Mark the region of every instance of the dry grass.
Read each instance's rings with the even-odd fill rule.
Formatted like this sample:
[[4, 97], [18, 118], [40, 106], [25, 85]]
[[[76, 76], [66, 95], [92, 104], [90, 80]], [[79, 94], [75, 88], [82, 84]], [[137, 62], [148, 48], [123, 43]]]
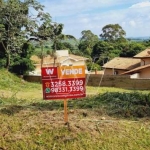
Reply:
[[136, 149], [145, 150], [150, 148], [150, 119], [142, 119], [137, 121], [118, 119], [103, 115], [100, 115], [93, 110], [69, 110], [69, 126], [64, 125], [63, 114], [63, 110], [43, 111], [34, 111], [30, 109], [25, 110], [21, 110], [13, 115], [6, 115], [1, 113], [0, 116], [1, 131], [0, 134], [0, 145], [1, 149], [18, 150], [40, 149], [45, 150], [50, 149], [63, 150], [98, 150], [102, 149], [109, 150], [129, 150]]
[[[94, 103], [92, 96], [97, 93], [114, 92], [130, 92], [132, 91], [121, 89], [113, 88], [91, 87], [87, 87], [87, 92], [89, 97], [82, 100], [69, 100], [68, 107], [69, 124], [65, 126], [64, 118], [63, 101], [46, 101], [42, 100], [42, 92], [41, 85], [33, 83], [21, 82], [23, 81], [9, 74], [9, 79], [6, 79], [4, 83], [0, 77], [0, 87], [1, 85], [0, 94], [0, 149], [3, 150], [150, 150], [150, 120], [148, 117], [142, 118], [130, 118], [124, 119], [120, 117], [109, 116], [106, 111], [100, 103]], [[144, 93], [148, 93], [150, 91], [141, 91]]]

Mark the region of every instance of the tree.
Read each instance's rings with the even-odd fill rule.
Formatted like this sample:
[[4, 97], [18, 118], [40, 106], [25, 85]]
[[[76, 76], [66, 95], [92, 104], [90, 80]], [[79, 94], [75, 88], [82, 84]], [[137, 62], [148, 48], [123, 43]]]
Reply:
[[33, 71], [35, 67], [33, 64], [31, 59], [29, 58], [31, 57], [34, 50], [33, 44], [32, 46], [28, 41], [28, 43], [24, 43], [21, 51], [20, 55], [15, 55], [17, 56], [13, 59], [14, 61], [12, 65], [11, 65], [9, 70], [12, 72], [16, 73], [18, 75], [22, 75], [27, 74], [30, 72], [28, 71]]
[[137, 42], [129, 42], [131, 43], [127, 43], [123, 45], [122, 46], [122, 50], [120, 54], [120, 57], [132, 57], [145, 49], [146, 47], [143, 43]]
[[94, 45], [93, 50], [91, 55], [94, 62], [100, 65], [102, 65], [107, 62], [110, 58], [109, 58], [111, 53], [115, 50], [114, 49], [113, 43], [110, 43], [109, 41], [109, 43], [105, 41], [100, 41]]
[[100, 34], [100, 37], [105, 40], [107, 41], [111, 41], [111, 42], [119, 40], [125, 40], [124, 35], [125, 37], [126, 33], [119, 24], [109, 24], [105, 26], [102, 28], [102, 34]]
[[[75, 46], [72, 44], [68, 42], [58, 42], [56, 46], [56, 49], [59, 50], [66, 49], [70, 52], [73, 52], [75, 50]], [[52, 46], [53, 48], [54, 50], [54, 45]]]
[[[8, 1], [3, 1], [3, 3], [0, 7], [0, 43], [2, 48], [1, 51], [1, 57], [3, 54], [6, 58], [6, 63], [5, 67], [9, 70], [10, 67], [14, 61], [14, 57], [15, 58], [22, 53], [21, 51], [23, 46], [27, 39], [30, 35], [32, 33], [33, 29], [37, 27], [37, 24], [38, 18], [42, 18], [43, 14], [42, 12], [43, 10], [43, 6], [39, 4], [36, 0], [26, 0], [23, 2], [19, 0], [6, 0]], [[29, 13], [29, 7], [34, 9], [34, 10], [38, 12], [37, 15], [38, 16], [30, 16]]]
[[56, 54], [55, 54], [57, 49], [61, 49], [60, 48], [64, 49], [66, 46], [60, 41], [68, 39], [72, 39], [76, 41], [76, 38], [74, 36], [70, 35], [68, 35], [62, 34], [63, 26], [63, 24], [54, 23], [52, 27], [51, 41], [52, 39], [53, 43], [52, 49], [53, 47], [52, 57], [54, 57], [54, 67], [55, 65], [55, 61], [57, 58]]
[[53, 27], [52, 25], [52, 30], [51, 39], [53, 42], [54, 43], [52, 47], [53, 47], [54, 52], [54, 54], [56, 50], [60, 48], [57, 46], [61, 44], [59, 43], [63, 43], [64, 40], [68, 40], [73, 39], [75, 42], [76, 40], [76, 38], [74, 36], [70, 35], [68, 35], [62, 34], [63, 26], [63, 24], [54, 23]]
[[109, 53], [110, 51], [114, 49], [114, 47], [112, 46], [113, 45], [105, 41], [100, 41], [98, 42], [93, 46], [92, 57], [93, 59], [94, 57], [97, 58], [95, 57], [99, 58], [101, 54], [105, 53]]
[[51, 17], [49, 13], [40, 13], [41, 18], [40, 19], [40, 20], [42, 23], [38, 25], [36, 25], [36, 28], [32, 29], [31, 32], [30, 36], [31, 36], [28, 41], [35, 40], [33, 41], [38, 41], [40, 45], [41, 51], [38, 55], [41, 59], [41, 68], [43, 63], [43, 59], [46, 55], [46, 53], [44, 51], [44, 42], [45, 42], [49, 39], [50, 39], [53, 32], [52, 30]]
[[79, 47], [79, 50], [83, 52], [86, 56], [90, 56], [92, 52], [93, 46], [99, 41], [98, 36], [93, 34], [90, 30], [85, 30], [81, 32], [82, 36], [80, 40], [80, 43], [78, 47]]
[[52, 27], [51, 41], [52, 40], [54, 44], [54, 54], [56, 51], [57, 47], [56, 47], [58, 42], [60, 41], [58, 40], [64, 39], [64, 35], [62, 35], [63, 25], [63, 24], [54, 23], [51, 27]]

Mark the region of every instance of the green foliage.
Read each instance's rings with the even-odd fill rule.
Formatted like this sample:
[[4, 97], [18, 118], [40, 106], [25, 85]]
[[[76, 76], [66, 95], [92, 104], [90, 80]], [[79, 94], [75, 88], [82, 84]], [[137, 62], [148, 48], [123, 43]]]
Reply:
[[90, 71], [101, 70], [101, 67], [97, 64], [93, 62], [88, 62], [87, 65], [88, 71]]
[[82, 36], [80, 40], [80, 42], [78, 46], [79, 50], [83, 52], [85, 54], [83, 55], [90, 56], [91, 56], [92, 51], [93, 47], [99, 40], [96, 34], [95, 36], [90, 30], [85, 30], [81, 32]]
[[81, 41], [87, 41], [91, 47], [93, 45], [97, 42], [98, 42], [98, 36], [93, 34], [90, 30], [84, 30], [80, 33], [82, 34]]
[[83, 54], [84, 52], [84, 55], [91, 56], [92, 51], [92, 47], [89, 47], [89, 43], [86, 41], [84, 41], [80, 43], [78, 47], [80, 52], [81, 50]]
[[21, 79], [17, 77], [15, 77], [17, 76], [11, 73], [5, 69], [0, 69], [0, 85], [1, 89], [7, 89], [11, 88], [15, 90], [16, 88], [21, 86]]
[[75, 37], [71, 35], [67, 35], [60, 33], [60, 35], [55, 35], [53, 38], [53, 43], [52, 48], [55, 52], [55, 50], [59, 50], [66, 49], [70, 51], [70, 52], [77, 49], [77, 46], [73, 43], [76, 43], [76, 38]]
[[82, 51], [78, 50], [73, 50], [71, 53], [75, 55], [83, 56], [86, 57], [83, 53]]
[[51, 32], [52, 30], [50, 37], [54, 44], [53, 48], [54, 52], [54, 54], [57, 49], [57, 44], [58, 44], [60, 40], [64, 39], [64, 35], [62, 33], [63, 28], [63, 24], [60, 24], [54, 23], [54, 25], [51, 25]]
[[74, 47], [76, 46], [68, 42], [64, 42], [62, 43], [65, 47], [65, 49], [67, 49], [71, 52], [77, 49], [78, 48]]
[[51, 55], [51, 50], [47, 50], [46, 53], [47, 55]]
[[29, 71], [33, 71], [35, 67], [34, 67], [33, 63], [30, 59], [31, 55], [32, 56], [34, 49], [34, 47], [29, 43], [24, 43], [24, 44], [21, 51], [20, 55], [16, 55], [13, 59], [14, 64], [13, 62], [12, 65], [10, 67], [9, 71], [18, 75], [21, 75], [28, 74]]
[[105, 106], [108, 111], [108, 114], [111, 115], [115, 115], [125, 117], [143, 117], [150, 116], [150, 94], [144, 94], [136, 92], [126, 93], [121, 93], [117, 92], [115, 93], [111, 93], [107, 92], [109, 93], [105, 93], [102, 95], [100, 95], [95, 98], [96, 102], [99, 98], [99, 102]]
[[[41, 90], [41, 86], [40, 84], [30, 83], [29, 83], [25, 81], [21, 78], [20, 78], [14, 74], [5, 69], [0, 69], [0, 88], [1, 86], [0, 91], [0, 100], [1, 98], [1, 97], [5, 98], [5, 93], [7, 95], [8, 93], [8, 97], [12, 97], [9, 99], [8, 98], [7, 104], [13, 103], [11, 99], [13, 97], [15, 100], [16, 98], [16, 93], [22, 91], [24, 92], [22, 93], [26, 93], [26, 91], [30, 91], [31, 90], [34, 94], [34, 89], [38, 89]], [[3, 102], [4, 104], [7, 98], [5, 99], [4, 100]], [[32, 94], [30, 94], [30, 99], [32, 96]], [[1, 92], [2, 89], [2, 91], [4, 90], [5, 92]], [[18, 102], [21, 100], [17, 99]], [[21, 98], [24, 99], [24, 97]], [[28, 100], [30, 101], [29, 98]], [[4, 97], [3, 95], [4, 93]]]
[[110, 53], [112, 49], [113, 50], [114, 49], [113, 45], [110, 43], [104, 41], [100, 41], [96, 43], [93, 48], [92, 55], [91, 53], [93, 60], [95, 56], [96, 59], [96, 57], [98, 58], [102, 55], [100, 54], [106, 53]]
[[[12, 70], [13, 69], [9, 67], [12, 67], [14, 63], [19, 64], [19, 61], [18, 59], [20, 54], [25, 53], [20, 51], [22, 50], [21, 48], [24, 44], [29, 36], [33, 34], [34, 30], [37, 30], [37, 25], [39, 20], [42, 20], [44, 25], [41, 28], [46, 24], [44, 24], [49, 18], [47, 13], [43, 13], [43, 6], [39, 4], [36, 0], [31, 0], [33, 1], [28, 0], [23, 2], [19, 0], [7, 0], [9, 1], [4, 1], [3, 5], [0, 8], [0, 29], [1, 33], [0, 38], [0, 43], [2, 46], [1, 52], [2, 50], [4, 57], [2, 58], [7, 60], [6, 61], [5, 67], [9, 70], [9, 69]], [[38, 16], [32, 16], [28, 17], [29, 13], [29, 7], [33, 9], [38, 12], [37, 15]], [[23, 62], [20, 62], [24, 66], [25, 66], [24, 62], [29, 62], [29, 60], [23, 60]], [[25, 64], [28, 66], [31, 64]], [[16, 62], [13, 61], [16, 59]]]
[[121, 41], [125, 40], [124, 36], [126, 35], [126, 33], [119, 24], [109, 24], [105, 26], [102, 28], [102, 34], [100, 34], [100, 37], [107, 41], [118, 41], [116, 40]]
[[37, 50], [36, 55], [41, 59], [47, 56], [49, 52], [52, 56], [52, 52], [50, 50], [47, 54], [47, 51], [42, 51], [44, 52], [38, 51]]
[[143, 42], [143, 43], [146, 47], [150, 47], [150, 39]]
[[135, 42], [128, 42], [130, 43], [125, 43], [121, 45], [120, 46], [121, 50], [122, 50], [120, 54], [121, 57], [133, 57], [134, 56], [145, 49], [146, 48], [144, 44], [145, 43]]
[[0, 68], [4, 68], [4, 67], [6, 64], [6, 59], [2, 58], [0, 58]]

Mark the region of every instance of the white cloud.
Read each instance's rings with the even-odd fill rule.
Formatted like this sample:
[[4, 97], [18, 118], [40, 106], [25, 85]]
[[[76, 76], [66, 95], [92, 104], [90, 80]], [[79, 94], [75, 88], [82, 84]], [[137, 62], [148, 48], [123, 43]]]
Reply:
[[146, 1], [144, 2], [138, 3], [131, 6], [130, 8], [137, 8], [150, 7], [150, 1]]
[[47, 7], [46, 8], [45, 10], [49, 12], [53, 19], [55, 19], [54, 21], [64, 24], [64, 28], [63, 32], [66, 34], [70, 34], [76, 36], [77, 38], [81, 37], [81, 31], [86, 30], [91, 30], [94, 34], [99, 35], [101, 32], [102, 27], [103, 27], [107, 24], [113, 24], [117, 23], [121, 25], [126, 32], [128, 37], [129, 36], [146, 36], [150, 35], [150, 1], [136, 0], [114, 0], [104, 0], [51, 0], [45, 0], [45, 2], [40, 2]]

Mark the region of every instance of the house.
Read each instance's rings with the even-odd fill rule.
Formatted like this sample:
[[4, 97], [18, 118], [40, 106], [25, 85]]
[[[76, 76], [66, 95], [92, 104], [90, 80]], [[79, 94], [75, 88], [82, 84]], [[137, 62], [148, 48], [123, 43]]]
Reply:
[[[87, 62], [88, 58], [84, 57], [71, 54], [69, 54], [68, 50], [57, 50], [55, 55], [56, 56], [52, 57], [49, 55], [43, 58], [43, 62], [41, 63], [42, 60], [37, 56], [35, 55], [32, 56], [31, 59], [32, 60], [34, 61], [35, 69], [34, 71], [30, 72], [30, 76], [31, 74], [34, 75], [41, 75], [41, 64], [43, 68], [44, 67], [63, 66], [78, 66], [85, 65], [86, 67], [86, 60]], [[86, 69], [85, 71], [87, 72], [88, 70]]]
[[104, 75], [119, 75], [127, 71], [129, 71], [135, 68], [140, 66], [140, 64], [141, 60], [139, 59], [127, 58], [121, 57], [117, 57], [113, 59], [108, 62], [107, 63], [103, 65], [104, 71]]
[[130, 75], [131, 78], [150, 78], [150, 48], [147, 49], [134, 56], [133, 58], [138, 59], [140, 59], [140, 66], [132, 69], [126, 72], [122, 73], [122, 75]]

